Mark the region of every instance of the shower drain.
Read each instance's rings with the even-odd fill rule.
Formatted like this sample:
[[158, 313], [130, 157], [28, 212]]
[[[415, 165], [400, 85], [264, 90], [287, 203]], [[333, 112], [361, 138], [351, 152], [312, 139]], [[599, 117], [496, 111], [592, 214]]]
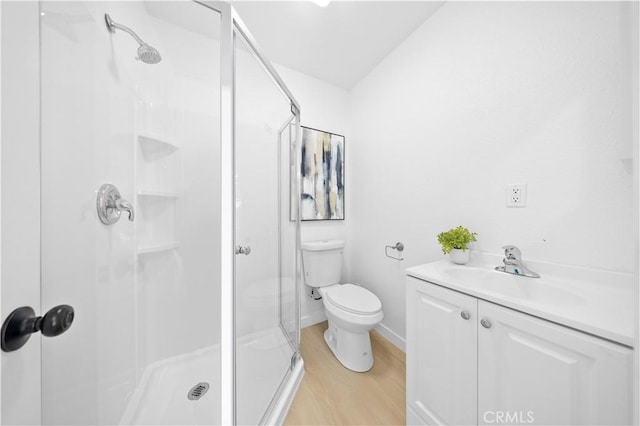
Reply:
[[189, 391], [187, 396], [189, 400], [199, 400], [205, 394], [206, 394], [209, 389], [209, 384], [205, 382], [201, 382], [196, 385]]

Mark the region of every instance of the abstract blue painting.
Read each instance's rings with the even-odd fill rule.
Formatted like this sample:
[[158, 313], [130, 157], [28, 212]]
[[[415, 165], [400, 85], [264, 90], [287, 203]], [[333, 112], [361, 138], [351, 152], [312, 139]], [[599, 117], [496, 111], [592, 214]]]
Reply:
[[302, 126], [301, 161], [301, 195], [300, 204], [301, 220], [344, 220], [344, 150], [345, 140], [344, 136]]

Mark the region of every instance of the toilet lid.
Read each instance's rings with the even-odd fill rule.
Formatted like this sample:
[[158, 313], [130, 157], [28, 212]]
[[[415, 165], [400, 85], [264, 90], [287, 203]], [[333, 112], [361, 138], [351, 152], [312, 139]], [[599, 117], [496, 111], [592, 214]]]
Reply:
[[351, 284], [334, 285], [327, 289], [326, 294], [327, 300], [338, 307], [346, 311], [358, 314], [374, 314], [380, 312], [382, 308], [381, 302], [375, 294], [364, 288]]

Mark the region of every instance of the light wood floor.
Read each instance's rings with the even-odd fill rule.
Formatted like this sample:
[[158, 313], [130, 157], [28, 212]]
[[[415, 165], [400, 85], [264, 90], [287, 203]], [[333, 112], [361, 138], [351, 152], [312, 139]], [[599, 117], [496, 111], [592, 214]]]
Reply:
[[368, 373], [359, 373], [351, 371], [342, 366], [324, 342], [323, 334], [328, 325], [324, 322], [302, 330], [301, 350], [305, 368], [305, 375], [294, 399], [289, 413], [285, 421], [284, 425], [309, 425], [313, 424], [330, 425], [371, 425], [375, 424], [402, 425], [406, 424], [405, 403], [405, 354], [374, 330], [371, 334], [374, 360], [374, 366]]

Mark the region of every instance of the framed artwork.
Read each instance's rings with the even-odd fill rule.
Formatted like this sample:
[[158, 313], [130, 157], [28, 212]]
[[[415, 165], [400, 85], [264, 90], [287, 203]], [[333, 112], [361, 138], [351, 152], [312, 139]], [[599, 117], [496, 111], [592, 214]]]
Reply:
[[307, 127], [301, 126], [302, 135], [301, 142], [301, 158], [300, 169], [301, 173], [300, 192], [300, 212], [302, 221], [325, 220], [344, 220], [344, 157], [345, 137], [340, 135]]

